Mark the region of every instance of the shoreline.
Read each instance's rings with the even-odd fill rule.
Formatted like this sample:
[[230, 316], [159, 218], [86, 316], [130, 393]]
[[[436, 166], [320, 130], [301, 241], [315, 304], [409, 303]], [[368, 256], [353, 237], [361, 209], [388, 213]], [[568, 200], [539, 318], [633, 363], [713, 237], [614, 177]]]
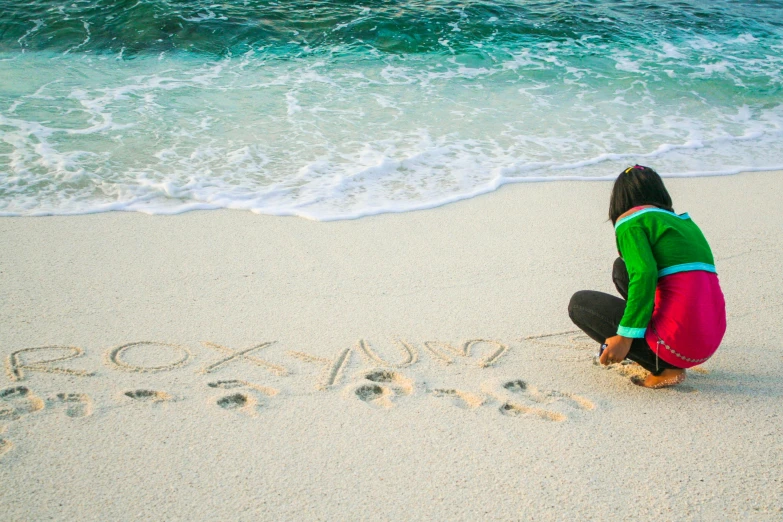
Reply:
[[[0, 212], [0, 218], [51, 217], [67, 217], [122, 212], [137, 213], [154, 216], [172, 216], [201, 211], [243, 211], [262, 216], [275, 217], [294, 217], [322, 223], [349, 221], [389, 214], [402, 214], [436, 209], [491, 194], [507, 186], [562, 182], [607, 182], [616, 180], [616, 175], [602, 176], [537, 176], [517, 178], [493, 179], [490, 187], [480, 187], [468, 193], [452, 195], [441, 199], [405, 208], [382, 207], [358, 212], [333, 216], [319, 217], [309, 212], [298, 212], [293, 210], [273, 211], [263, 212], [249, 206], [243, 208], [235, 203], [233, 208], [206, 202], [195, 201], [183, 203], [179, 206], [160, 208], [154, 211], [129, 204], [135, 208], [123, 208], [130, 203], [120, 202], [103, 204], [98, 208], [81, 211], [67, 211], [59, 212], [43, 211], [25, 215], [14, 212]], [[676, 174], [660, 174], [664, 180], [695, 179], [756, 174], [783, 174], [783, 167], [776, 169], [758, 168]]]
[[[332, 518], [363, 519], [370, 511], [386, 519], [625, 517], [778, 519], [783, 511], [783, 448], [779, 445], [783, 362], [783, 329], [777, 320], [783, 288], [779, 278], [783, 198], [778, 171], [715, 177], [665, 178], [677, 212], [689, 212], [711, 243], [727, 304], [729, 329], [717, 354], [677, 388], [647, 391], [630, 384], [627, 367], [599, 368], [590, 363], [595, 347], [575, 332], [565, 309], [572, 293], [583, 288], [612, 292], [611, 264], [616, 254], [612, 229], [606, 218], [610, 183], [514, 183], [491, 193], [433, 209], [324, 222], [221, 210], [152, 217], [134, 212], [0, 219], [0, 355], [7, 369], [0, 379], [0, 479], [8, 485], [0, 495], [6, 518]], [[662, 462], [676, 463], [676, 474], [652, 481], [641, 471]]]

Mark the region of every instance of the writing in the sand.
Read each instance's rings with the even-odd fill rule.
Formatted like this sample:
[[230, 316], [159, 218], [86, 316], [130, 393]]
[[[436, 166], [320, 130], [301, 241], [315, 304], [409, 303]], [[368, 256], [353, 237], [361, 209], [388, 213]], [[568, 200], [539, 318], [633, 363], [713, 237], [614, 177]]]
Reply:
[[[388, 409], [418, 397], [432, 397], [463, 409], [472, 409], [489, 406], [504, 416], [560, 422], [582, 410], [592, 410], [596, 407], [590, 400], [566, 391], [541, 388], [522, 379], [500, 380], [482, 378], [476, 389], [429, 387], [425, 381], [418, 382], [406, 375], [405, 369], [417, 363], [424, 353], [445, 367], [461, 361], [478, 371], [496, 364], [509, 350], [509, 345], [500, 341], [487, 339], [471, 339], [458, 344], [438, 341], [427, 341], [418, 344], [399, 339], [383, 346], [362, 339], [350, 347], [340, 349], [330, 357], [318, 356], [306, 352], [287, 350], [273, 361], [272, 340], [237, 348], [206, 341], [201, 343], [208, 351], [202, 363], [195, 367], [195, 373], [208, 377], [202, 390], [212, 389], [217, 395], [210, 394], [209, 403], [214, 407], [255, 418], [279, 398], [280, 389], [242, 379], [215, 378], [225, 368], [248, 371], [247, 364], [268, 373], [271, 381], [289, 377], [294, 373], [284, 365], [296, 359], [319, 374], [315, 387], [320, 390], [342, 389], [344, 398], [360, 401], [373, 408]], [[58, 374], [74, 378], [91, 378], [97, 376], [97, 369], [77, 369], [72, 362], [87, 355], [79, 346], [48, 345], [18, 349], [8, 355], [5, 362], [7, 376], [14, 384], [0, 391], [0, 423], [10, 423], [46, 409], [74, 419], [93, 415], [93, 398], [87, 393], [66, 393], [59, 390], [41, 396], [21, 382], [36, 374]], [[103, 364], [112, 371], [143, 373], [165, 372], [185, 368], [194, 363], [196, 356], [186, 344], [136, 340], [103, 350]], [[161, 405], [178, 402], [182, 397], [168, 391], [141, 388], [126, 390], [112, 400]], [[556, 346], [574, 344], [557, 339], [572, 332], [529, 337], [521, 340]], [[364, 359], [364, 369], [349, 378], [343, 377], [354, 356]], [[0, 458], [15, 446], [0, 424]]]
[[[149, 373], [171, 371], [188, 365], [196, 358], [190, 348], [183, 344], [149, 341], [137, 341], [109, 348], [104, 354], [104, 364], [110, 369], [128, 372]], [[353, 347], [342, 349], [332, 357], [321, 357], [298, 351], [287, 350], [283, 355], [322, 367], [322, 378], [317, 385], [318, 389], [326, 389], [338, 383], [343, 369], [348, 363], [353, 353], [357, 353], [372, 365], [387, 368], [404, 368], [415, 364], [419, 359], [421, 350], [416, 344], [403, 340], [395, 340], [393, 344], [400, 353], [399, 360], [389, 360], [380, 355], [371, 342], [362, 338]], [[85, 356], [85, 351], [79, 346], [49, 345], [24, 348], [10, 352], [5, 362], [7, 376], [12, 381], [24, 381], [30, 373], [62, 374], [77, 377], [93, 377], [96, 371], [69, 368], [62, 363]], [[268, 341], [237, 349], [204, 340], [201, 345], [215, 352], [216, 356], [195, 371], [201, 374], [210, 374], [228, 365], [249, 364], [262, 368], [277, 376], [287, 376], [290, 372], [282, 363], [274, 362], [259, 357], [258, 353], [272, 345], [276, 341]], [[447, 365], [454, 363], [457, 358], [469, 359], [480, 350], [484, 356], [475, 361], [478, 367], [485, 368], [494, 364], [508, 351], [508, 345], [497, 340], [481, 339], [470, 339], [456, 346], [450, 343], [437, 341], [424, 341], [420, 346], [436, 360]], [[153, 353], [153, 363], [143, 356]]]

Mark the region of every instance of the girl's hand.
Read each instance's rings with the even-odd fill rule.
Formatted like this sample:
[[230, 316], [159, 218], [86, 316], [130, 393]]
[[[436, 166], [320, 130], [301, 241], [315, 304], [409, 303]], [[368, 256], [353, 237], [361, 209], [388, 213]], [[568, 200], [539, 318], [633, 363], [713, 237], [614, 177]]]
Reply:
[[602, 365], [607, 365], [622, 362], [625, 358], [630, 350], [633, 339], [617, 335], [606, 339], [607, 348], [604, 351], [599, 360]]

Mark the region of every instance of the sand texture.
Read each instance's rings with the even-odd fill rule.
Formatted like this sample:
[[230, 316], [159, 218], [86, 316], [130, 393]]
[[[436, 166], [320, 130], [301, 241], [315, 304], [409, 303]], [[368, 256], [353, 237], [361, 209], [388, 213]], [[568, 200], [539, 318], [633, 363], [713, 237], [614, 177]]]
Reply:
[[565, 309], [572, 292], [581, 289], [613, 291], [610, 274], [616, 251], [607, 213], [609, 182], [557, 182], [508, 186], [492, 194], [434, 210], [327, 223], [233, 211], [195, 212], [169, 217], [122, 213], [67, 217], [0, 218], [0, 520], [70, 519], [123, 520], [537, 520], [608, 519], [709, 520], [783, 520], [783, 194], [779, 172], [712, 178], [667, 180], [678, 213], [688, 211], [711, 242], [728, 307], [728, 330], [720, 351], [680, 386], [653, 392], [629, 383], [639, 369], [631, 364], [602, 369], [591, 362], [596, 345], [574, 330]]

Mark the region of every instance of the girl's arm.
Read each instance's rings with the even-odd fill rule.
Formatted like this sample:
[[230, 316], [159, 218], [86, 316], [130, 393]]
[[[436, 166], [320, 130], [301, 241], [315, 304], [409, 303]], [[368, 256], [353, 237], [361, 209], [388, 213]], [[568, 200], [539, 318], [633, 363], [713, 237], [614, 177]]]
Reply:
[[628, 298], [624, 314], [617, 331], [618, 335], [630, 338], [642, 338], [651, 319], [654, 303], [658, 269], [656, 260], [653, 255], [650, 242], [647, 235], [643, 229], [633, 224], [627, 224], [618, 228], [617, 235], [617, 243], [629, 274]]

